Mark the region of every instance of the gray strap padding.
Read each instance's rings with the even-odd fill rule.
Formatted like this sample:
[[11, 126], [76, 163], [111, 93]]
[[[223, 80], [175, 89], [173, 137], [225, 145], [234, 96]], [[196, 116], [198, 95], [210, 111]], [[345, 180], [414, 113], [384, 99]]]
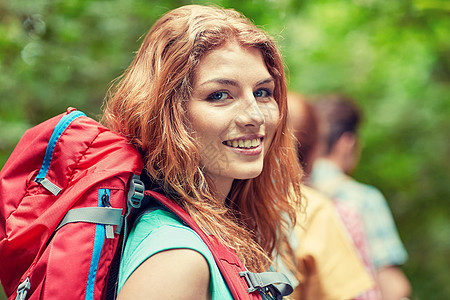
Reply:
[[115, 234], [119, 234], [121, 233], [122, 227], [124, 223], [124, 218], [126, 218], [126, 216], [122, 216], [124, 217], [121, 217], [120, 222], [120, 224], [116, 226]]
[[290, 294], [293, 292], [293, 288], [287, 276], [282, 273], [278, 272], [272, 272], [254, 273], [247, 271], [243, 272], [240, 272], [239, 275], [247, 280], [249, 287], [248, 292], [250, 293], [258, 289], [270, 288], [271, 287], [275, 288], [277, 292], [281, 296], [285, 296]]
[[85, 208], [80, 208], [69, 210], [61, 222], [58, 226], [56, 230], [69, 223], [80, 222], [84, 222], [100, 224], [109, 225], [120, 225], [122, 216], [122, 209], [101, 207], [83, 207]]

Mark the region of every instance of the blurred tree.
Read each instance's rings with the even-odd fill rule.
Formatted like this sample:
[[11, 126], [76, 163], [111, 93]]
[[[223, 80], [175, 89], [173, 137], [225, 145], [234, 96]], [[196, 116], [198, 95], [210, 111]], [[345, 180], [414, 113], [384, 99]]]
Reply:
[[254, 0], [190, 1], [144, 0], [82, 1], [18, 0], [14, 1], [0, 0], [0, 166], [2, 166], [23, 132], [31, 126], [63, 111], [69, 106], [74, 106], [94, 117], [99, 114], [102, 101], [110, 82], [127, 67], [139, 45], [139, 40], [157, 18], [170, 9], [189, 3], [214, 3], [240, 11], [277, 38], [284, 56], [291, 89], [309, 95], [333, 91], [345, 92], [358, 100], [365, 112], [365, 121], [362, 131], [364, 151], [355, 177], [380, 187], [388, 199], [410, 258], [404, 269], [412, 283], [414, 291], [413, 299], [430, 300], [450, 299], [450, 254], [450, 211], [448, 207], [450, 161], [446, 159], [450, 151], [449, 133], [450, 123], [450, 3], [444, 0], [408, 0], [386, 1], [364, 0]]

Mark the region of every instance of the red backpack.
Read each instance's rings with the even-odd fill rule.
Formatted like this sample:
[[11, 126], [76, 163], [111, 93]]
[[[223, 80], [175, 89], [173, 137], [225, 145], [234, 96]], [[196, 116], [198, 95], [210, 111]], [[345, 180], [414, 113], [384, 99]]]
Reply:
[[[138, 209], [144, 196], [144, 184], [138, 179], [143, 167], [141, 155], [125, 138], [115, 133], [73, 108], [69, 108], [67, 112], [46, 121], [28, 130], [21, 139], [0, 173], [0, 280], [9, 299], [114, 299], [118, 264], [127, 229], [127, 217], [132, 209]], [[209, 247], [235, 299], [262, 299], [271, 294], [277, 300], [293, 291], [286, 277], [279, 273], [268, 272], [255, 274], [247, 271], [233, 251], [206, 236], [183, 209], [175, 202], [153, 191], [146, 191], [147, 198], [151, 197], [166, 206], [195, 230]]]

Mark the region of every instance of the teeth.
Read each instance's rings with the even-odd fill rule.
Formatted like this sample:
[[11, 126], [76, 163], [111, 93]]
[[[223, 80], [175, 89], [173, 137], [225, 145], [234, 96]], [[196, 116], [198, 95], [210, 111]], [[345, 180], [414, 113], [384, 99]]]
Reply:
[[231, 140], [226, 141], [226, 145], [231, 147], [238, 148], [247, 148], [258, 147], [261, 143], [261, 139], [257, 138], [258, 139], [244, 140], [237, 140], [229, 141]]

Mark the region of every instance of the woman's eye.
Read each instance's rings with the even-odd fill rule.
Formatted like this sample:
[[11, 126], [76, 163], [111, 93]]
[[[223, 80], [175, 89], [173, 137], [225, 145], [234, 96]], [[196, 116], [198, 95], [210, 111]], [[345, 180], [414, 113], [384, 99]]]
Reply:
[[224, 100], [228, 98], [230, 98], [229, 97], [228, 93], [224, 92], [214, 92], [208, 96], [207, 100], [213, 101], [217, 101]]
[[254, 92], [254, 96], [258, 98], [264, 97], [268, 97], [272, 96], [272, 93], [269, 91], [265, 89], [260, 89]]

